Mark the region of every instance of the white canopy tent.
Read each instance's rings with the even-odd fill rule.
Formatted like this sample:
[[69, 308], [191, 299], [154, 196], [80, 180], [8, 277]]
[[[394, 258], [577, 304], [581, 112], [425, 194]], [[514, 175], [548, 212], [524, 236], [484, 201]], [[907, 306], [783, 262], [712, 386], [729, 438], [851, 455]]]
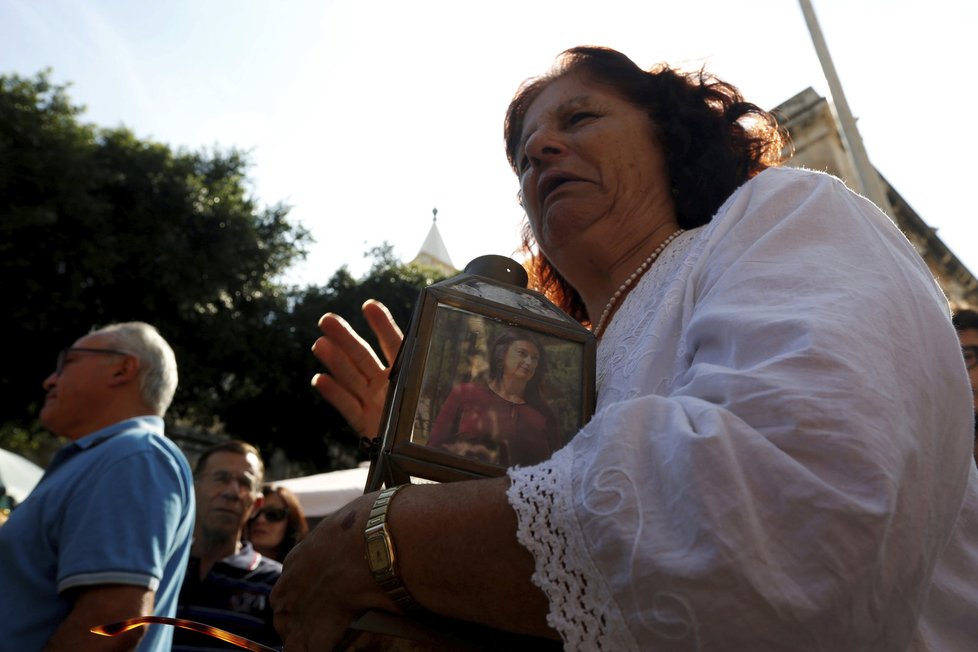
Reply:
[[365, 464], [356, 468], [336, 471], [277, 481], [271, 484], [285, 487], [296, 495], [307, 517], [315, 519], [321, 518], [341, 507], [364, 493], [370, 464]]
[[33, 489], [40, 479], [44, 472], [42, 468], [23, 457], [4, 449], [0, 449], [0, 484], [4, 487], [6, 495], [10, 496], [16, 503], [22, 502]]

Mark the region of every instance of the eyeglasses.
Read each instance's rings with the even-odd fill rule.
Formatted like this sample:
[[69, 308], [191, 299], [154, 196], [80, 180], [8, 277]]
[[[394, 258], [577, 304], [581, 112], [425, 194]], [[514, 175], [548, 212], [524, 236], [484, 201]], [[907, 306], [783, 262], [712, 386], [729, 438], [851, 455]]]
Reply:
[[143, 616], [114, 623], [92, 627], [90, 631], [95, 634], [110, 637], [118, 635], [141, 626], [154, 623], [168, 625], [197, 632], [232, 644], [252, 652], [279, 652], [277, 648], [271, 647], [215, 627], [206, 624], [183, 619], [153, 616]]
[[252, 520], [257, 520], [259, 516], [264, 516], [266, 520], [271, 523], [276, 523], [285, 520], [289, 514], [288, 510], [284, 508], [277, 508], [267, 507], [259, 510], [252, 516]]
[[74, 347], [69, 347], [59, 352], [56, 364], [56, 374], [61, 375], [65, 365], [68, 362], [67, 357], [70, 353], [81, 353], [128, 356], [133, 354], [128, 352], [114, 349], [102, 348]]
[[974, 368], [978, 363], [978, 345], [966, 345], [961, 347], [964, 358], [968, 369]]

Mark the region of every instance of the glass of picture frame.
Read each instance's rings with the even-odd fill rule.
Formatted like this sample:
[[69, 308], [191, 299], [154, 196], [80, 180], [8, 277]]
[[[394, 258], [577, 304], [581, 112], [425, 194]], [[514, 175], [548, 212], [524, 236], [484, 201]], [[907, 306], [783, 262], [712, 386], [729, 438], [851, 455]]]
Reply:
[[365, 491], [416, 481], [444, 482], [502, 475], [509, 466], [540, 463], [569, 441], [594, 413], [595, 339], [590, 332], [539, 293], [526, 288], [526, 271], [513, 260], [500, 256], [483, 256], [472, 261], [462, 274], [427, 287], [421, 293], [400, 351], [392, 367], [381, 430]]

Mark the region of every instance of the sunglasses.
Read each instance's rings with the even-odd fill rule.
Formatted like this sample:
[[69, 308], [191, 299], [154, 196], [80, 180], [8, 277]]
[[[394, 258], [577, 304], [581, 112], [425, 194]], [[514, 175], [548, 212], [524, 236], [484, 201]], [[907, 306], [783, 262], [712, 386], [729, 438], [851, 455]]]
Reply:
[[123, 621], [94, 627], [89, 630], [93, 633], [104, 636], [115, 636], [135, 628], [154, 623], [168, 625], [201, 633], [235, 645], [253, 652], [279, 652], [277, 648], [270, 647], [221, 629], [199, 622], [182, 619], [151, 616], [143, 616]]
[[[93, 627], [89, 631], [94, 634], [109, 637], [113, 637], [136, 628], [152, 624], [166, 625], [197, 632], [253, 652], [282, 652], [283, 648], [271, 647], [219, 628], [200, 622], [177, 618], [153, 616], [143, 616]], [[346, 650], [359, 634], [359, 630], [355, 623], [347, 630], [343, 638], [333, 650]]]
[[266, 520], [271, 523], [281, 522], [287, 518], [289, 514], [288, 510], [284, 508], [273, 508], [269, 507], [267, 508], [262, 508], [253, 515], [251, 520], [257, 520], [259, 516], [264, 516]]

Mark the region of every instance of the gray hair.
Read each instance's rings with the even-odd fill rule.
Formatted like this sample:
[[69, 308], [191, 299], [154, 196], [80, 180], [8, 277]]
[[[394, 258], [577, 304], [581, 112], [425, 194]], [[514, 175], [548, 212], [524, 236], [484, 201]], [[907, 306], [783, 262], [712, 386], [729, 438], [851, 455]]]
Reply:
[[178, 383], [177, 363], [172, 348], [152, 325], [142, 322], [114, 323], [92, 332], [109, 336], [113, 346], [133, 355], [140, 361], [139, 380], [140, 391], [144, 401], [157, 415], [162, 417], [171, 403]]

